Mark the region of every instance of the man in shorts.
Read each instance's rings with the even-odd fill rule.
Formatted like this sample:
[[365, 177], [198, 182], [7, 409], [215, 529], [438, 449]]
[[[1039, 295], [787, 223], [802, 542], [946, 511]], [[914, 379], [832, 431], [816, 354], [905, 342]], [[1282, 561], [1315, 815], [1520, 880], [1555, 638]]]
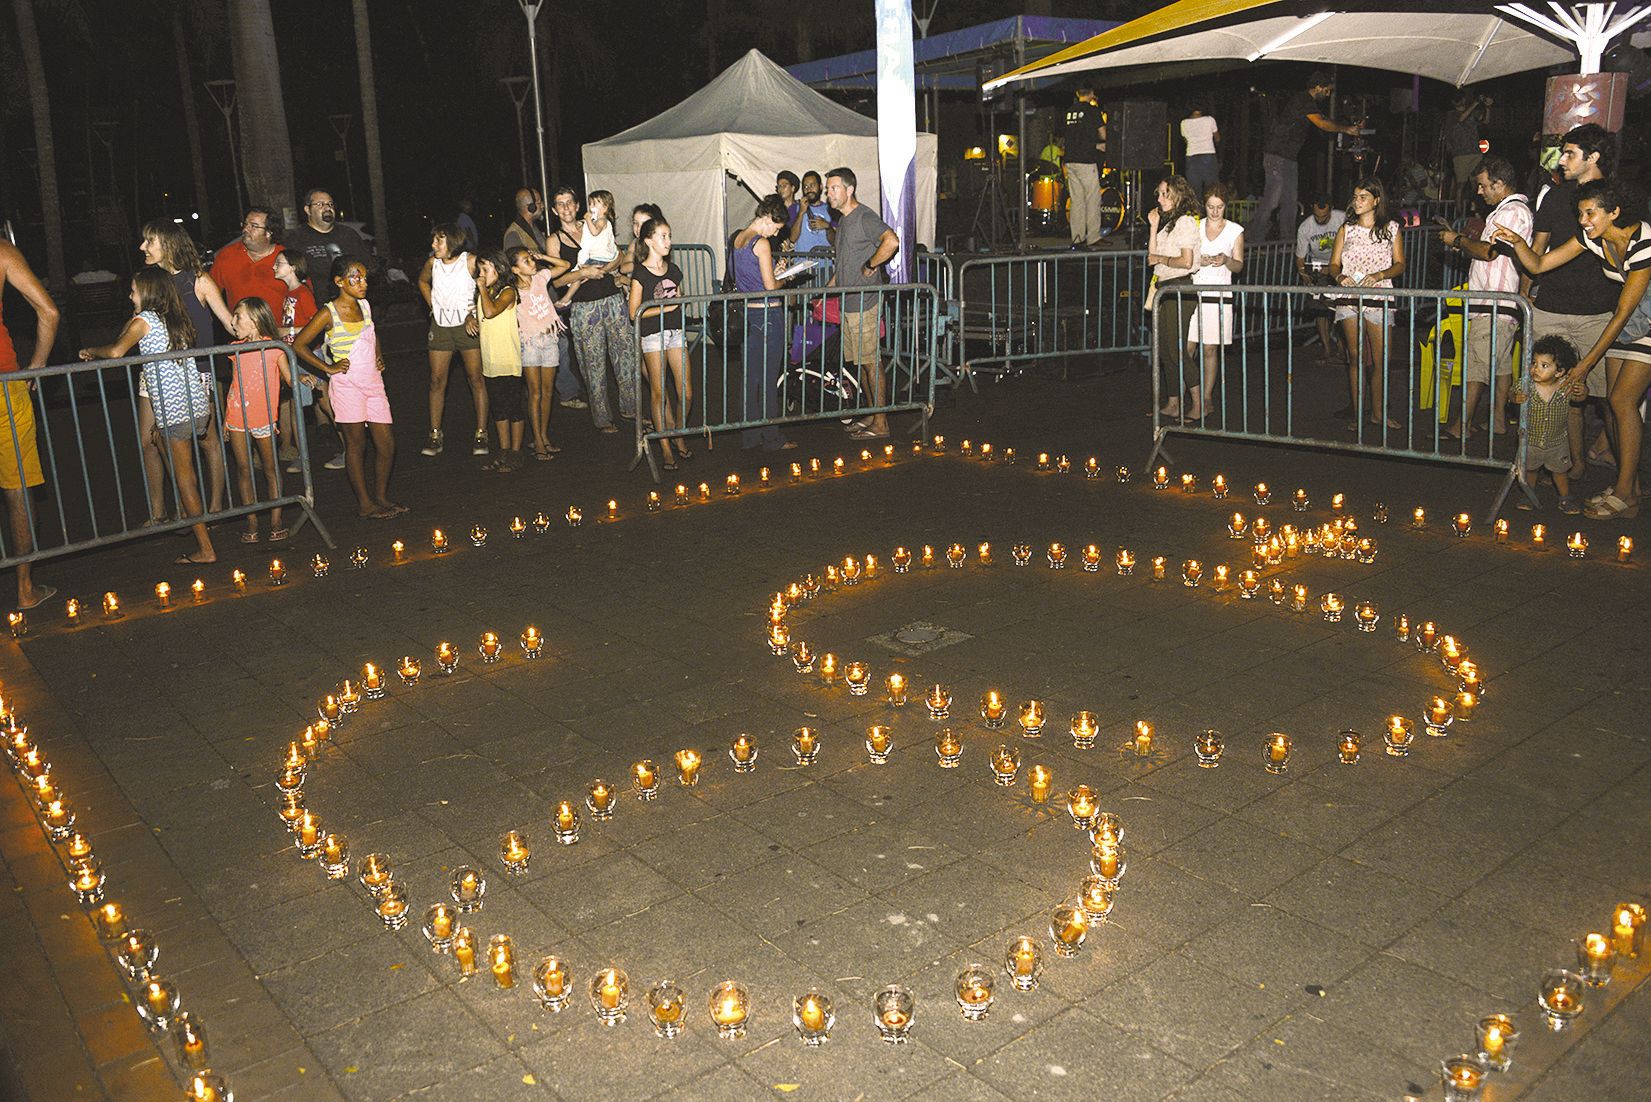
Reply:
[[[1314, 286], [1330, 286], [1329, 265], [1338, 231], [1347, 219], [1345, 211], [1332, 208], [1330, 201], [1325, 195], [1315, 195], [1311, 201], [1311, 214], [1299, 224], [1296, 236], [1295, 263], [1298, 276], [1303, 283]], [[1342, 357], [1332, 333], [1331, 321], [1332, 311], [1328, 300], [1314, 295], [1302, 312], [1314, 318], [1320, 342], [1320, 356], [1322, 360], [1340, 362]]]
[[[44, 483], [37, 447], [31, 381], [7, 380], [0, 398], [0, 488], [3, 492], [11, 540], [7, 549], [12, 556], [24, 556], [35, 548], [28, 490]], [[37, 328], [28, 370], [44, 367], [55, 340], [60, 314], [50, 296], [19, 250], [8, 241], [0, 238], [0, 311], [7, 283], [15, 287], [35, 311]], [[23, 562], [17, 566], [17, 609], [30, 610], [52, 597], [56, 591], [54, 587], [33, 585], [31, 563]], [[0, 375], [20, 370], [3, 317], [0, 313]]]
[[[883, 266], [897, 254], [900, 245], [896, 234], [885, 222], [855, 198], [857, 179], [851, 168], [833, 168], [826, 177], [828, 203], [839, 216], [835, 232], [835, 269], [831, 284], [841, 288], [878, 286], [887, 282]], [[881, 407], [886, 401], [886, 385], [880, 360], [880, 295], [844, 296], [840, 316], [840, 341], [844, 361], [859, 369], [860, 381], [869, 391], [872, 405]], [[879, 413], [852, 426], [850, 435], [856, 439], [879, 439], [889, 437], [887, 416]]]

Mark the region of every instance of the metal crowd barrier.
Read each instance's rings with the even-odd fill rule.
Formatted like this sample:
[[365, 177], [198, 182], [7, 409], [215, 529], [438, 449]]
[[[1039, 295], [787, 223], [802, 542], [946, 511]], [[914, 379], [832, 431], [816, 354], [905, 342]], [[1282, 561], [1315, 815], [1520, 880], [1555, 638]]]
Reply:
[[710, 245], [686, 243], [673, 245], [670, 251], [670, 258], [683, 272], [682, 294], [690, 296], [700, 296], [716, 294], [720, 288], [720, 279], [716, 269], [715, 255]]
[[[27, 471], [31, 437], [44, 483], [39, 492], [20, 494], [33, 547], [23, 551], [8, 527], [0, 531], [0, 568], [51, 558], [281, 507], [299, 514], [287, 527], [294, 536], [308, 521], [330, 548], [334, 544], [314, 508], [314, 490], [302, 416], [295, 417], [299, 472], [283, 475], [279, 458], [273, 478], [266, 478], [249, 432], [224, 432], [225, 392], [235, 354], [274, 350], [292, 365], [291, 347], [282, 342], [263, 341], [60, 365], [6, 374], [0, 392], [0, 461]], [[139, 383], [144, 365], [194, 359], [201, 375], [225, 381], [208, 389], [189, 377], [182, 406], [174, 388], [148, 395], [158, 421], [182, 423], [211, 415], [206, 431], [191, 438], [188, 460], [204, 510], [208, 507], [221, 471], [225, 508], [185, 517], [177, 474], [165, 436], [157, 435], [160, 476], [152, 474], [156, 459], [146, 461], [139, 416]], [[251, 494], [245, 501], [238, 487], [237, 457], [250, 468]], [[275, 420], [275, 410], [242, 410], [241, 424], [264, 419]], [[187, 364], [166, 370], [198, 377]], [[151, 520], [152, 511], [173, 517]], [[231, 455], [237, 446], [251, 454]]]
[[[833, 419], [848, 421], [884, 414], [916, 413], [921, 417], [917, 435], [926, 440], [939, 363], [940, 297], [936, 288], [925, 283], [844, 289], [807, 287], [768, 292], [694, 296], [667, 301], [677, 312], [664, 318], [660, 344], [681, 346], [690, 392], [683, 424], [644, 426], [651, 414], [646, 367], [638, 372], [636, 450], [632, 468], [646, 458], [655, 483], [660, 480], [660, 468], [650, 445], [670, 439]], [[845, 353], [841, 322], [874, 309], [879, 317], [878, 354], [884, 377], [884, 401], [873, 401], [871, 383]], [[697, 312], [721, 339], [691, 349], [688, 331]], [[633, 322], [637, 347], [645, 352], [655, 321], [643, 310]], [[668, 391], [677, 390], [667, 361], [661, 377]], [[760, 345], [750, 337], [768, 335]]]
[[[1510, 365], [1509, 375], [1528, 376], [1532, 326], [1530, 302], [1515, 293], [1449, 290], [1313, 288], [1290, 285], [1233, 285], [1216, 288], [1181, 285], [1161, 288], [1156, 307], [1165, 323], [1153, 329], [1153, 399], [1154, 445], [1146, 467], [1170, 458], [1165, 442], [1172, 435], [1248, 440], [1502, 470], [1507, 473], [1486, 520], [1495, 517], [1516, 480], [1534, 505], [1534, 492], [1521, 481], [1521, 438], [1512, 431], [1480, 435], [1451, 438], [1443, 430], [1453, 408], [1459, 411], [1464, 385], [1455, 375], [1463, 365], [1468, 324], [1489, 327], [1490, 363]], [[1306, 326], [1328, 300], [1362, 311], [1352, 350], [1358, 372], [1340, 362], [1318, 373], [1298, 362], [1293, 340], [1268, 341], [1270, 334]], [[1187, 409], [1191, 388], [1199, 387], [1202, 406], [1198, 419], [1171, 419], [1162, 413], [1168, 385]], [[1377, 374], [1370, 326], [1385, 332], [1384, 369]], [[1508, 399], [1491, 370], [1486, 395], [1492, 412]], [[1186, 335], [1175, 350], [1161, 347], [1166, 331]], [[1345, 400], [1349, 408], [1333, 413]]]

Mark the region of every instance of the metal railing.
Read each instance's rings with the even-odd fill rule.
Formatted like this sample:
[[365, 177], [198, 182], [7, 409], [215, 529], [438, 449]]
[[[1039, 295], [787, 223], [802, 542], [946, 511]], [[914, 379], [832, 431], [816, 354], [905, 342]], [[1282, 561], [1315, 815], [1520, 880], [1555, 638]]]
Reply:
[[[766, 292], [695, 296], [667, 301], [675, 312], [651, 317], [644, 308], [633, 323], [638, 348], [642, 350], [643, 369], [638, 372], [636, 450], [632, 468], [646, 458], [655, 483], [660, 480], [660, 466], [650, 445], [669, 440], [738, 430], [767, 436], [752, 446], [776, 446], [774, 431], [785, 424], [836, 419], [849, 421], [891, 414], [918, 413], [918, 437], [926, 439], [939, 364], [940, 295], [927, 283], [842, 289], [807, 287]], [[649, 402], [648, 345], [662, 346], [659, 402]], [[719, 339], [690, 348], [689, 331], [696, 313]], [[684, 396], [666, 349], [680, 347], [681, 378], [689, 392]], [[875, 342], [879, 376], [869, 378], [866, 343]]]
[[[1495, 370], [1488, 370], [1486, 387], [1493, 430], [1476, 438], [1468, 430], [1453, 438], [1444, 427], [1453, 404], [1465, 396], [1465, 386], [1454, 377], [1479, 333], [1488, 334], [1488, 365], [1509, 367], [1501, 377], [1528, 375], [1532, 324], [1530, 303], [1515, 293], [1449, 290], [1321, 288], [1236, 284], [1221, 287], [1178, 285], [1161, 288], [1156, 308], [1164, 313], [1153, 331], [1153, 397], [1154, 445], [1146, 467], [1170, 456], [1165, 441], [1174, 434], [1283, 444], [1503, 470], [1507, 473], [1488, 516], [1493, 518], [1521, 473], [1519, 434], [1494, 431], [1495, 413], [1509, 398]], [[1332, 379], [1302, 368], [1294, 341], [1268, 338], [1306, 325], [1327, 298], [1357, 319], [1350, 342], [1348, 367], [1337, 365]], [[1167, 399], [1199, 403], [1198, 418], [1171, 418], [1162, 412]], [[1445, 335], [1452, 333], [1457, 354], [1448, 358], [1437, 353]], [[1176, 349], [1161, 347], [1167, 333], [1184, 334]], [[1534, 504], [1534, 491], [1519, 482]], [[1480, 332], [1468, 337], [1469, 322]]]
[[[291, 509], [300, 514], [289, 530], [292, 535], [309, 521], [330, 548], [333, 544], [314, 507], [313, 482], [302, 417], [295, 417], [298, 472], [283, 475], [278, 457], [272, 471], [262, 468], [259, 445], [248, 431], [224, 432], [226, 412], [244, 427], [275, 422], [275, 409], [249, 409], [244, 393], [238, 410], [228, 410], [216, 378], [230, 379], [235, 355], [259, 356], [273, 350], [289, 367], [295, 360], [284, 342], [260, 341], [53, 366], [7, 374], [0, 395], [0, 463], [24, 472], [28, 483], [38, 467], [40, 492], [19, 494], [31, 546], [25, 550], [9, 528], [0, 532], [0, 568], [57, 557], [151, 535], [276, 509]], [[183, 498], [192, 485], [205, 511], [187, 516]], [[168, 438], [181, 436], [188, 445], [176, 449]], [[140, 399], [140, 380], [147, 384], [147, 400]], [[224, 507], [209, 508], [216, 496]]]

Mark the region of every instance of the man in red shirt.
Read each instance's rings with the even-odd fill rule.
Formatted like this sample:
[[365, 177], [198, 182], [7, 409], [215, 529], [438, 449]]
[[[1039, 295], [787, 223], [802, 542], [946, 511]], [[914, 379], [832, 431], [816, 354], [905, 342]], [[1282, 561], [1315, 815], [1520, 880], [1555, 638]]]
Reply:
[[[25, 555], [34, 549], [28, 489], [44, 483], [36, 444], [32, 381], [8, 380], [0, 397], [0, 484], [9, 521], [12, 555]], [[44, 368], [55, 340], [60, 311], [17, 247], [0, 237], [0, 299], [9, 280], [36, 311], [36, 334], [28, 369]], [[54, 587], [33, 585], [31, 563], [22, 563], [17, 566], [18, 610], [32, 609], [56, 594]], [[19, 368], [9, 334], [0, 315], [0, 374], [16, 372]]]
[[241, 237], [219, 249], [209, 274], [223, 291], [230, 308], [243, 298], [256, 297], [266, 301], [275, 317], [280, 317], [287, 288], [273, 272], [275, 258], [283, 249], [273, 241], [272, 215], [268, 208], [250, 207], [243, 221]]

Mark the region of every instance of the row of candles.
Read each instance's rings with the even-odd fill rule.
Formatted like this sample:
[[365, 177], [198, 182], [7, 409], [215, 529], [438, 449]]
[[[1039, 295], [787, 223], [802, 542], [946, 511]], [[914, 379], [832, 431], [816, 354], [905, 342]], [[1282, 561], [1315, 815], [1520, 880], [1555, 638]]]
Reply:
[[[1545, 1028], [1558, 1033], [1568, 1028], [1583, 1012], [1588, 990], [1606, 988], [1621, 960], [1638, 958], [1643, 952], [1647, 913], [1642, 904], [1622, 901], [1612, 909], [1609, 932], [1590, 932], [1576, 943], [1576, 968], [1549, 968], [1541, 977], [1537, 1001]], [[1476, 1025], [1474, 1049], [1440, 1061], [1440, 1074], [1446, 1102], [1479, 1102], [1492, 1072], [1507, 1072], [1512, 1066], [1513, 1049], [1521, 1036], [1514, 1017], [1498, 1012], [1481, 1018]]]
[[14, 772], [26, 789], [45, 834], [66, 859], [71, 892], [88, 911], [100, 939], [111, 946], [120, 970], [134, 986], [131, 1001], [137, 1014], [153, 1032], [171, 1034], [180, 1066], [187, 1072], [184, 1098], [196, 1102], [229, 1102], [233, 1096], [223, 1076], [211, 1071], [204, 1027], [197, 1015], [181, 1009], [181, 995], [175, 983], [155, 973], [160, 947], [148, 930], [131, 927], [122, 903], [107, 898], [107, 876], [87, 835], [76, 829], [77, 815], [42, 750], [15, 712], [1, 700], [6, 753]]

